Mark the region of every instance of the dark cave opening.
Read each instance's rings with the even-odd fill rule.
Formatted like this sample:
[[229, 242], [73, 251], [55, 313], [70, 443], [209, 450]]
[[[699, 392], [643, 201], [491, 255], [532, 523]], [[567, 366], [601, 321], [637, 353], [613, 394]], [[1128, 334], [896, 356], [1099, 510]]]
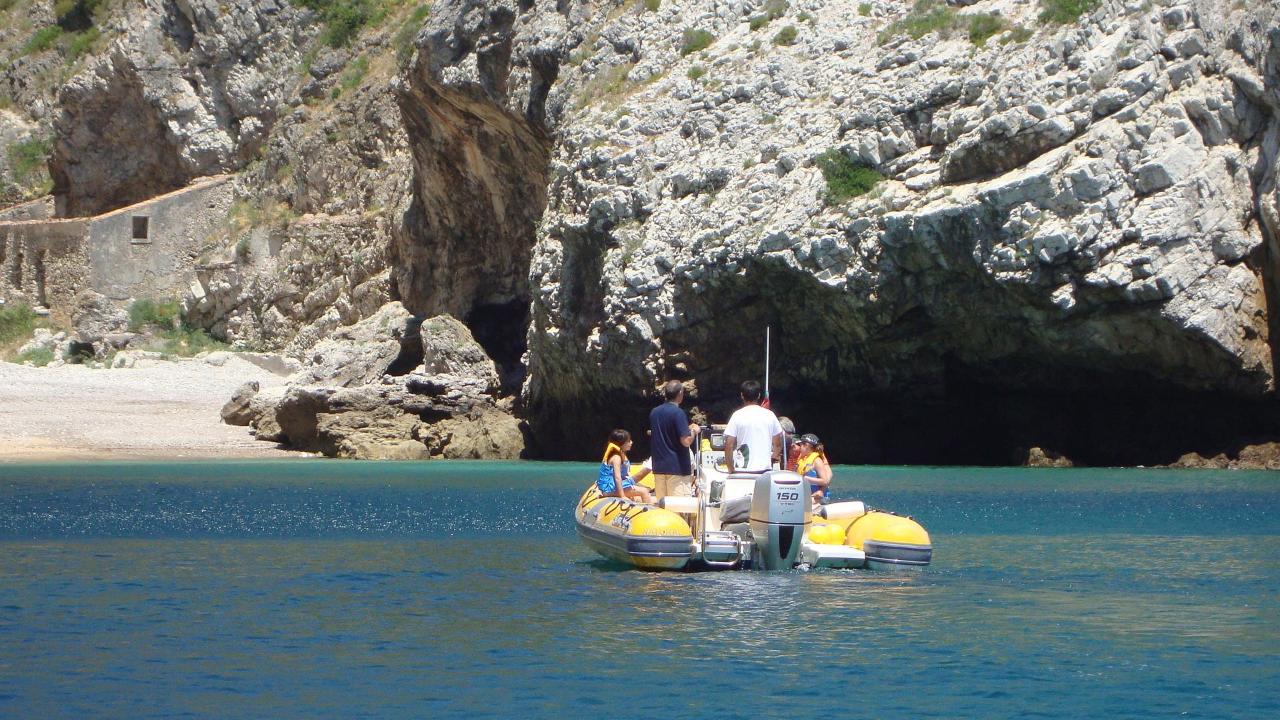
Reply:
[[[682, 327], [663, 335], [665, 375], [696, 382], [697, 392], [684, 407], [721, 424], [738, 405], [737, 384], [764, 376], [764, 327], [771, 327], [771, 394], [774, 411], [792, 418], [799, 431], [819, 434], [834, 462], [854, 464], [1019, 465], [1032, 447], [1063, 455], [1077, 464], [1091, 466], [1168, 465], [1187, 453], [1236, 457], [1243, 446], [1280, 439], [1280, 405], [1274, 395], [1192, 384], [1205, 378], [1186, 377], [1182, 383], [1145, 365], [1146, 355], [1114, 359], [1035, 342], [1034, 328], [997, 316], [972, 338], [958, 337], [947, 309], [905, 303], [877, 315], [847, 296], [789, 269], [759, 264], [703, 293], [684, 291], [676, 298], [686, 317]], [[598, 444], [576, 440], [601, 437], [613, 426], [626, 427], [636, 438], [636, 458], [644, 457], [648, 410], [659, 402], [642, 387], [603, 399], [592, 398], [535, 408], [536, 435], [560, 440], [536, 451], [549, 457], [586, 457]], [[985, 319], [988, 306], [959, 310]]]
[[832, 392], [830, 388], [794, 387], [775, 393], [774, 408], [781, 414], [791, 414], [799, 430], [815, 432], [825, 441], [834, 461], [853, 464], [1016, 465], [1024, 463], [1029, 449], [1038, 447], [1086, 466], [1167, 465], [1190, 451], [1209, 458], [1220, 453], [1234, 458], [1244, 445], [1280, 439], [1280, 405], [1270, 398], [1240, 398], [1221, 393], [1186, 390], [1150, 379], [1098, 376], [1086, 370], [1050, 390], [1002, 387], [976, 379], [987, 374], [974, 367], [971, 378], [951, 378], [943, 395], [917, 396], [908, 387], [889, 393]]
[[394, 376], [402, 376], [411, 372], [423, 363], [425, 355], [421, 337], [421, 319], [415, 318], [407, 325], [405, 336], [400, 339], [401, 348], [399, 353], [386, 370], [386, 374]]
[[523, 358], [527, 345], [527, 330], [530, 320], [530, 308], [528, 300], [515, 299], [505, 303], [478, 305], [469, 312], [464, 320], [475, 339], [494, 362], [500, 378], [501, 390], [504, 395], [518, 394], [526, 376]]

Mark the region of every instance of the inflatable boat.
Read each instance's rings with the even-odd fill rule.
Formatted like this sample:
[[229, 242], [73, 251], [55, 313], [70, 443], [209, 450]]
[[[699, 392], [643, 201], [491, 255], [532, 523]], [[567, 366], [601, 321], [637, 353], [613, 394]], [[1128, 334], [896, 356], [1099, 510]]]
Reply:
[[594, 483], [582, 494], [575, 511], [576, 530], [584, 544], [604, 557], [649, 570], [790, 569], [801, 566], [813, 568], [917, 568], [929, 565], [933, 554], [929, 535], [915, 519], [871, 508], [858, 501], [813, 506], [809, 481], [794, 472], [779, 469], [758, 473], [726, 473], [723, 434], [714, 432], [702, 443], [695, 459], [695, 497], [662, 497], [655, 506], [601, 494]]

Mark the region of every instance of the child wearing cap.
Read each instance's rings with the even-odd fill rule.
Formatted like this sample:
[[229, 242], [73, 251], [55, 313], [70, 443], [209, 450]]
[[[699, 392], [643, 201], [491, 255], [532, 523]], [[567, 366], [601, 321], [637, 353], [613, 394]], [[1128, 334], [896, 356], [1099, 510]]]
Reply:
[[825, 501], [829, 494], [830, 485], [833, 475], [830, 465], [825, 456], [823, 447], [817, 435], [810, 433], [801, 436], [797, 443], [800, 448], [799, 458], [797, 462], [796, 472], [809, 480], [813, 493], [813, 503], [819, 503]]

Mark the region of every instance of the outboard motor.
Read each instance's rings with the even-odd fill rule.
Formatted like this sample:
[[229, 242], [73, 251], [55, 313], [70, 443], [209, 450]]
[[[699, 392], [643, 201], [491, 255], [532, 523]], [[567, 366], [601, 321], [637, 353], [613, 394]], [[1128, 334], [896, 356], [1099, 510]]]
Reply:
[[798, 474], [788, 471], [772, 471], [757, 478], [755, 482], [749, 521], [750, 527], [759, 558], [759, 569], [770, 570], [790, 569], [795, 566], [801, 546], [801, 541], [811, 520], [811, 498], [806, 481]]

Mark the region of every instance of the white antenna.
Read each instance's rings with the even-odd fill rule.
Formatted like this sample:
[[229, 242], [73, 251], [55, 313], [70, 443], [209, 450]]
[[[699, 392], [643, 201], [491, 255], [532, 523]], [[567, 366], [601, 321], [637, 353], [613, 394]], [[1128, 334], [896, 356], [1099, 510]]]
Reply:
[[764, 396], [767, 402], [769, 395], [770, 356], [770, 327], [766, 326], [766, 345], [765, 368]]

